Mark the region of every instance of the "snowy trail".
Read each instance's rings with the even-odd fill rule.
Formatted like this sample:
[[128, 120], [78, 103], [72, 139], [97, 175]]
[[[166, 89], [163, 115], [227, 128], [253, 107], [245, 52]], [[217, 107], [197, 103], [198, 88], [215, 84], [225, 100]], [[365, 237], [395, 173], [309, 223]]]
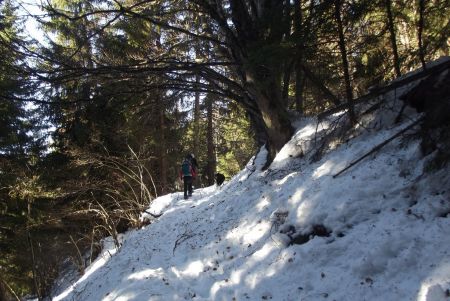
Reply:
[[[107, 253], [89, 268], [83, 279], [52, 300], [206, 300], [380, 300], [449, 301], [450, 277], [450, 218], [445, 216], [450, 210], [450, 183], [449, 168], [434, 174], [423, 174], [423, 166], [427, 159], [420, 156], [418, 141], [395, 140], [377, 153], [362, 161], [338, 177], [331, 177], [337, 172], [406, 125], [393, 125], [387, 121], [394, 113], [382, 115], [386, 126], [370, 130], [361, 130], [358, 136], [328, 153], [319, 162], [309, 163], [308, 156], [315, 133], [316, 124], [314, 119], [304, 120], [298, 124], [298, 132], [277, 156], [268, 171], [260, 171], [266, 155], [264, 150], [242, 171], [221, 188], [211, 187], [195, 190], [193, 198], [186, 201], [177, 193], [157, 198], [150, 207], [150, 212], [164, 214], [148, 226], [125, 234], [122, 247], [111, 256]], [[287, 245], [289, 237], [276, 230], [293, 226], [298, 233], [309, 233], [314, 225], [322, 225], [332, 232], [328, 237], [315, 236], [304, 244]], [[288, 212], [287, 218], [274, 226], [273, 214], [276, 210]], [[368, 123], [376, 123], [378, 116]]]

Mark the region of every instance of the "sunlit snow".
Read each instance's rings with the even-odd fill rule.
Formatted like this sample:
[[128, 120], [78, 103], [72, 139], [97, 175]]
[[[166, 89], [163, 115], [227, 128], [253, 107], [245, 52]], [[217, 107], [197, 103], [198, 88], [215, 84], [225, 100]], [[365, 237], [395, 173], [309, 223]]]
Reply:
[[[219, 188], [214, 186], [195, 190], [192, 200], [183, 200], [181, 192], [163, 196], [154, 200], [147, 211], [163, 215], [156, 220], [145, 214], [153, 222], [144, 228], [125, 232], [121, 248], [115, 254], [113, 246], [106, 246], [103, 253], [80, 280], [52, 300], [156, 300], [299, 300], [388, 301], [392, 300], [437, 301], [450, 300], [450, 206], [450, 168], [432, 173], [423, 173], [424, 162], [429, 159], [421, 157], [418, 140], [398, 138], [336, 178], [332, 177], [353, 161], [410, 123], [394, 124], [395, 112], [387, 113], [382, 111], [366, 120], [372, 127], [360, 128], [356, 136], [346, 143], [338, 144], [317, 162], [310, 162], [316, 132], [330, 124], [325, 122], [318, 126], [315, 118], [299, 120], [296, 134], [282, 150], [269, 168], [262, 172], [267, 153], [263, 148], [242, 171]], [[318, 224], [331, 231], [330, 236], [316, 236], [302, 244], [290, 244], [290, 238], [281, 229], [295, 229], [297, 235], [309, 233]], [[414, 120], [420, 116], [410, 115], [408, 119]]]

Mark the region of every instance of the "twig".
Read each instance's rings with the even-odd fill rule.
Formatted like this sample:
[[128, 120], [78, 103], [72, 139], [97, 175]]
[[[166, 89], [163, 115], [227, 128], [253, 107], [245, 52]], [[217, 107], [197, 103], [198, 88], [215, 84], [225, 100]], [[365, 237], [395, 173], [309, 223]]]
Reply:
[[335, 178], [362, 160], [373, 153], [379, 150], [387, 144], [402, 134], [416, 125], [423, 120], [423, 116], [411, 124], [395, 134], [388, 139], [374, 147], [374, 148], [356, 160], [352, 162], [346, 167], [333, 176], [333, 178]]
[[92, 231], [91, 240], [90, 250], [89, 265], [93, 264], [92, 263], [93, 251], [94, 244], [94, 240], [95, 228], [97, 227], [93, 227]]
[[[317, 130], [318, 124], [316, 127], [316, 132], [314, 140], [315, 147], [317, 142], [321, 143], [320, 144], [314, 154], [311, 155], [310, 162], [316, 162], [320, 160], [326, 148], [332, 140], [334, 138], [342, 136], [351, 128], [351, 124], [346, 122], [346, 118], [342, 118], [347, 115], [339, 115], [336, 119], [332, 121], [329, 127], [325, 130], [325, 134], [321, 137], [319, 141], [317, 141]], [[343, 124], [340, 126], [341, 122]]]
[[176, 240], [173, 250], [173, 255], [175, 251], [175, 250], [179, 244], [180, 244], [190, 238], [195, 236], [195, 234], [186, 234], [186, 232], [184, 233]]
[[[374, 98], [375, 97], [389, 92], [399, 87], [404, 86], [409, 83], [415, 81], [431, 74], [438, 73], [450, 67], [450, 60], [447, 60], [439, 64], [421, 71], [399, 79], [393, 81], [389, 84], [372, 90], [368, 93], [354, 100], [354, 105], [362, 103]], [[348, 103], [343, 100], [343, 104], [321, 113], [318, 115], [318, 119], [321, 120], [335, 113], [348, 109]]]
[[75, 247], [77, 251], [78, 259], [79, 257], [79, 267], [81, 274], [84, 274], [85, 270], [84, 261], [80, 251], [77, 244], [73, 238], [72, 235], [69, 235], [71, 241]]
[[158, 218], [158, 217], [162, 216], [163, 213], [158, 214], [154, 214], [146, 210], [144, 210], [144, 212], [150, 215], [154, 218]]
[[0, 282], [2, 282], [5, 287], [6, 285], [6, 287], [14, 297], [17, 301], [20, 301], [20, 299], [16, 293], [13, 289], [4, 279], [0, 277]]

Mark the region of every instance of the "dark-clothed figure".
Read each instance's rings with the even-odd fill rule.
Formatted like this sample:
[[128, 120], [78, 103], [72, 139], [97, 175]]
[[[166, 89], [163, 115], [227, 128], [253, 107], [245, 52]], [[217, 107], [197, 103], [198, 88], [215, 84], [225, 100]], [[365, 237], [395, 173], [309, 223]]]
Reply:
[[199, 175], [198, 169], [199, 170], [198, 164], [196, 159], [193, 153], [185, 155], [187, 156], [185, 157], [190, 160], [193, 171], [192, 183], [193, 189], [199, 184], [197, 180], [197, 176]]
[[216, 184], [219, 186], [221, 186], [223, 183], [225, 179], [225, 176], [223, 174], [219, 173], [218, 172], [215, 176]]
[[195, 174], [199, 173], [198, 172], [198, 164], [196, 159], [194, 155], [195, 154], [190, 154], [190, 158], [192, 166], [193, 169]]
[[196, 173], [192, 165], [191, 159], [191, 155], [187, 155], [184, 160], [181, 166], [180, 175], [180, 179], [183, 181], [184, 185], [184, 199], [186, 199], [190, 196], [192, 196], [193, 189], [192, 186], [193, 179], [196, 175]]

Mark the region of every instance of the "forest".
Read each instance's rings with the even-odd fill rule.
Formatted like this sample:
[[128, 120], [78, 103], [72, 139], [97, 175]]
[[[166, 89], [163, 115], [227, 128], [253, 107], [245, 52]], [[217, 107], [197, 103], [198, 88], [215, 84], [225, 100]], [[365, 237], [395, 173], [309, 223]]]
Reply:
[[[199, 174], [193, 186], [204, 187], [214, 184], [214, 176], [218, 171], [229, 178], [245, 167], [249, 160], [263, 144], [268, 150], [266, 167], [294, 133], [293, 118], [300, 116], [315, 117], [333, 108], [345, 106], [349, 125], [358, 124], [358, 115], [352, 108], [368, 91], [375, 91], [387, 83], [440, 57], [449, 55], [450, 39], [450, 2], [445, 0], [178, 0], [0, 0], [0, 300], [17, 300], [26, 295], [36, 296], [40, 300], [47, 296], [63, 265], [69, 261], [82, 273], [99, 252], [99, 241], [106, 236], [117, 238], [118, 234], [141, 225], [140, 215], [155, 197], [181, 189], [178, 173], [182, 159], [188, 153], [194, 154], [199, 163]], [[26, 25], [31, 19], [40, 37], [35, 37]]]

